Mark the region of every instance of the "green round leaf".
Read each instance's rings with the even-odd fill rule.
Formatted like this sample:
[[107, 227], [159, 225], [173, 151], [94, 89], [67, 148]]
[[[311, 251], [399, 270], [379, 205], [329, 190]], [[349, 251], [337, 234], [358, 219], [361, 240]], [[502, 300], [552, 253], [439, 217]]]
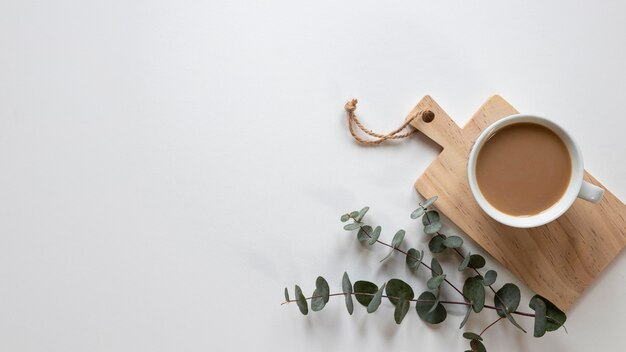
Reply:
[[409, 310], [410, 306], [410, 301], [404, 299], [399, 301], [395, 308], [394, 315], [394, 319], [397, 324], [400, 324], [406, 315]]
[[440, 301], [440, 291], [438, 288], [434, 290], [430, 290], [432, 291], [436, 298], [436, 301], [431, 306], [431, 307], [427, 313], [428, 314], [432, 313], [438, 306]]
[[424, 208], [420, 207], [416, 209], [411, 213], [411, 219], [416, 219], [423, 215], [425, 211]]
[[423, 263], [424, 255], [424, 250], [420, 250], [420, 257], [418, 258], [421, 258], [420, 263], [419, 261], [416, 269], [420, 267], [419, 266]]
[[467, 322], [472, 311], [473, 310], [471, 306], [468, 306], [467, 309], [466, 314], [459, 327], [461, 330], [466, 323]]
[[463, 288], [463, 295], [471, 301], [472, 305], [472, 309], [477, 313], [483, 309], [485, 301], [485, 290], [479, 277], [471, 277], [466, 279]]
[[350, 215], [348, 214], [343, 214], [340, 219], [342, 221], [340, 222], [345, 222], [349, 220], [350, 219]]
[[343, 230], [350, 231], [355, 230], [360, 228], [361, 225], [362, 224], [354, 222], [356, 223], [346, 224], [343, 228], [345, 229]]
[[405, 230], [404, 230], [400, 229], [402, 230], [397, 231], [392, 240], [392, 244], [391, 244], [393, 248], [399, 248], [405, 236]]
[[511, 325], [513, 325], [525, 333], [526, 333], [526, 330], [519, 325], [513, 317], [513, 315], [509, 313], [505, 313], [506, 315], [507, 320], [513, 324]]
[[443, 241], [443, 245], [448, 248], [458, 248], [462, 246], [463, 242], [463, 241], [460, 237], [456, 236], [449, 236]]
[[295, 285], [295, 290], [296, 302], [298, 307], [300, 311], [303, 315], [307, 315], [308, 313], [308, 304], [306, 299], [302, 292], [301, 288], [297, 285]]
[[371, 282], [365, 281], [358, 281], [354, 283], [354, 288], [353, 292], [355, 293], [355, 297], [358, 302], [364, 306], [368, 306], [372, 299], [374, 294], [378, 291], [378, 286]]
[[373, 245], [378, 239], [381, 233], [381, 226], [377, 226], [373, 231], [368, 241], [367, 240], [368, 245]]
[[382, 262], [386, 260], [392, 256], [392, 254], [396, 251], [393, 249], [391, 249], [385, 257], [380, 260], [380, 262]]
[[327, 303], [329, 302], [329, 297], [330, 291], [328, 283], [323, 277], [319, 276], [316, 280], [316, 289], [318, 289], [321, 295], [324, 302]]
[[495, 293], [494, 300], [495, 305], [498, 309], [497, 312], [499, 316], [504, 317], [513, 312], [518, 308], [520, 302], [521, 296], [519, 288], [515, 285], [511, 283], [507, 283]]
[[534, 324], [534, 337], [542, 337], [546, 332], [547, 319], [546, 316], [546, 306], [545, 302], [540, 299], [538, 299], [533, 302], [534, 304], [535, 317]]
[[486, 273], [483, 280], [483, 285], [488, 286], [493, 285], [491, 284], [495, 283], [497, 276], [497, 272], [493, 270], [490, 270], [486, 272]]
[[443, 270], [439, 262], [436, 258], [433, 257], [431, 261], [431, 276], [443, 275]]
[[421, 204], [422, 207], [427, 208], [431, 206], [431, 205], [435, 203], [435, 202], [438, 198], [438, 196], [433, 196], [425, 201], [425, 202]]
[[464, 338], [471, 340], [478, 340], [482, 341], [483, 340], [482, 337], [475, 333], [469, 332], [465, 332], [463, 335]]
[[368, 242], [371, 238], [373, 231], [372, 227], [368, 225], [363, 225], [359, 230], [357, 234], [357, 238], [359, 242], [364, 243], [368, 243]]
[[352, 315], [353, 311], [352, 289], [352, 285], [348, 275], [345, 271], [342, 280], [342, 289], [344, 294], [346, 307], [348, 311], [349, 314]]
[[375, 294], [367, 307], [367, 311], [368, 313], [372, 313], [376, 311], [380, 305], [385, 286], [385, 284], [383, 284], [383, 285]]
[[350, 218], [354, 218], [353, 219], [357, 217], [359, 213], [358, 211], [353, 211], [349, 214]]
[[398, 301], [407, 300], [412, 300], [414, 297], [414, 292], [412, 288], [405, 282], [399, 279], [390, 279], [386, 285], [386, 294], [389, 300], [393, 305], [397, 305]]
[[354, 219], [358, 222], [360, 222], [368, 211], [369, 209], [369, 207], [365, 206], [367, 207], [362, 208]]
[[433, 253], [439, 253], [443, 252], [446, 248], [443, 243], [444, 243], [445, 239], [441, 236], [435, 236], [430, 239], [428, 246], [429, 250]]
[[[311, 310], [314, 311], [319, 311], [323, 309], [325, 305], [325, 304], [321, 298], [312, 298], [311, 301]], [[314, 291], [313, 296], [316, 296], [317, 293], [318, 292]]]
[[545, 304], [546, 308], [546, 331], [554, 331], [561, 327], [566, 321], [566, 314], [557, 307], [551, 302], [545, 298], [539, 295], [534, 295], [531, 299], [529, 303], [529, 307], [534, 310], [536, 310], [537, 301], [541, 300]]
[[486, 263], [485, 258], [478, 254], [471, 254], [468, 266], [475, 269], [479, 269], [485, 266]]
[[427, 211], [422, 217], [422, 224], [425, 226], [436, 223], [440, 222], [440, 216], [438, 212], [436, 211]]
[[407, 251], [406, 262], [407, 265], [410, 269], [415, 270], [419, 267], [421, 258], [420, 254], [416, 249], [412, 248]]
[[313, 297], [311, 300], [311, 309], [314, 311], [319, 311], [323, 309], [325, 305], [329, 300], [329, 286], [327, 282], [323, 277], [319, 276], [316, 280], [316, 289], [314, 290]]
[[466, 269], [469, 264], [471, 254], [469, 251], [465, 256], [463, 260], [460, 264], [458, 268], [458, 271], [462, 272], [463, 271]]
[[445, 308], [441, 303], [437, 303], [437, 305], [435, 309], [431, 311], [432, 306], [434, 305], [437, 299], [433, 293], [426, 291], [420, 295], [416, 304], [416, 310], [418, 315], [422, 320], [427, 322], [431, 324], [438, 324], [444, 321], [447, 316], [447, 312]]
[[471, 340], [470, 343], [470, 347], [471, 347], [473, 352], [486, 352], [486, 349], [484, 345], [481, 341], [477, 340]]
[[430, 278], [427, 282], [427, 287], [432, 290], [439, 288], [439, 287], [446, 277], [445, 273], [444, 275], [440, 275], [433, 277]]
[[442, 226], [440, 222], [436, 222], [429, 225], [425, 226], [423, 230], [425, 234], [429, 235], [433, 235], [437, 233], [441, 228]]
[[285, 287], [284, 291], [285, 301], [288, 302], [290, 301], [289, 292], [287, 287]]

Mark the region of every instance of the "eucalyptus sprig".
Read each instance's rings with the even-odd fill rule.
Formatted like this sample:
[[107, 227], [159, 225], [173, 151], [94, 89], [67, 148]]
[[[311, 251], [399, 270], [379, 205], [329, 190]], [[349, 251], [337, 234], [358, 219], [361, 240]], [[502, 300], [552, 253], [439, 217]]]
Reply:
[[[429, 271], [432, 276], [425, 282], [428, 289], [415, 298], [415, 293], [409, 284], [399, 279], [393, 278], [379, 286], [372, 282], [361, 280], [352, 284], [347, 273], [342, 274], [342, 292], [330, 293], [328, 282], [321, 276], [316, 279], [313, 295], [306, 298], [299, 286], [295, 286], [295, 298], [291, 299], [287, 287], [284, 291], [285, 300], [283, 304], [295, 302], [302, 314], [307, 315], [309, 310], [309, 300], [312, 311], [321, 311], [332, 296], [344, 296], [348, 313], [352, 315], [354, 307], [353, 297], [371, 313], [375, 312], [385, 297], [394, 307], [394, 319], [397, 324], [401, 323], [414, 302], [417, 314], [422, 320], [430, 324], [439, 324], [447, 318], [446, 305], [463, 305], [467, 307], [466, 313], [458, 328], [463, 328], [472, 313], [481, 313], [485, 308], [495, 311], [497, 319], [483, 329], [481, 333], [465, 332], [462, 336], [469, 340], [471, 351], [486, 351], [482, 336], [492, 326], [505, 319], [525, 333], [527, 332], [515, 321], [514, 315], [530, 317], [534, 318], [534, 337], [541, 337], [547, 332], [559, 329], [566, 322], [566, 315], [546, 298], [536, 295], [531, 298], [529, 306], [535, 313], [517, 311], [521, 298], [519, 287], [512, 283], [506, 283], [498, 289], [494, 288], [497, 278], [496, 270], [488, 270], [484, 275], [478, 270], [485, 267], [486, 261], [482, 255], [462, 252], [463, 239], [458, 236], [447, 236], [440, 232], [442, 225], [439, 213], [431, 208], [437, 199], [437, 195], [427, 200], [411, 213], [411, 219], [421, 218], [424, 234], [432, 237], [427, 245], [433, 256], [429, 265], [424, 262], [424, 251], [413, 248], [406, 250], [401, 248], [406, 232], [402, 229], [398, 230], [393, 237], [390, 244], [380, 240], [382, 227], [365, 224], [364, 219], [369, 207], [342, 215], [340, 219], [343, 223], [353, 220], [342, 228], [347, 231], [356, 231], [357, 241], [370, 246], [377, 244], [387, 247], [391, 250], [381, 261], [388, 259], [396, 252], [406, 256], [406, 264], [413, 272], [422, 267]], [[449, 281], [435, 255], [451, 249], [459, 256], [458, 272], [468, 271], [472, 273], [465, 281], [461, 290]], [[461, 295], [462, 301], [443, 300], [439, 297], [444, 284]], [[493, 293], [493, 305], [485, 304], [487, 286]]]

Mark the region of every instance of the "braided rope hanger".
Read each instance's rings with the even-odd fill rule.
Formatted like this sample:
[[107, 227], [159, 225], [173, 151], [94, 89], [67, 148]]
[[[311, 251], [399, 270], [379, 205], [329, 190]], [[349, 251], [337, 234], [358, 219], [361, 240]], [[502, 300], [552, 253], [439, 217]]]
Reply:
[[[420, 117], [426, 122], [431, 122], [434, 118], [434, 113], [428, 110], [418, 112], [409, 118], [398, 128], [386, 134], [379, 134], [365, 127], [355, 114], [357, 99], [347, 101], [344, 107], [348, 114], [348, 127], [351, 134], [356, 141], [365, 145], [377, 145], [391, 139], [400, 139], [407, 138], [419, 131], [411, 126], [410, 123], [417, 118]], [[354, 125], [355, 125], [364, 133], [374, 138], [375, 139], [366, 139], [360, 136], [355, 130]]]

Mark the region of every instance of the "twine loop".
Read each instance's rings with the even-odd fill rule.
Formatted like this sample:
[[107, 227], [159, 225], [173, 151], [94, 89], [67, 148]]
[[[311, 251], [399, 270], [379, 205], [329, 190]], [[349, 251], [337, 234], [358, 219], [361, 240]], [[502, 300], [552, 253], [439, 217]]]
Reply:
[[[354, 139], [358, 142], [365, 145], [377, 145], [392, 139], [401, 139], [406, 138], [416, 133], [418, 130], [409, 125], [413, 120], [427, 113], [429, 117], [434, 114], [429, 111], [421, 111], [406, 119], [402, 125], [396, 129], [386, 134], [380, 134], [372, 131], [364, 126], [355, 113], [356, 107], [358, 100], [356, 99], [352, 99], [347, 101], [344, 108], [348, 114], [348, 124], [349, 130]], [[360, 136], [355, 130], [354, 125], [355, 125], [364, 133], [375, 139], [366, 139]]]

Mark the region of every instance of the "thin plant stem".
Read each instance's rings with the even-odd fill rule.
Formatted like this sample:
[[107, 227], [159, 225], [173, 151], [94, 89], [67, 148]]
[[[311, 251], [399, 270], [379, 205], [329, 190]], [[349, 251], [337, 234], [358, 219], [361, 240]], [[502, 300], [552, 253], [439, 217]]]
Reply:
[[[432, 272], [434, 272], [432, 268], [421, 260], [420, 258], [415, 257], [411, 255], [407, 252], [395, 247], [388, 244], [379, 240], [376, 240], [376, 243], [386, 246], [405, 255], [405, 256], [409, 257], [418, 261], [428, 269]], [[443, 280], [457, 292], [468, 302], [470, 301], [458, 288], [447, 279]], [[365, 232], [367, 236], [371, 238], [371, 234], [366, 231], [365, 229], [361, 228]]]
[[[411, 255], [407, 252], [400, 249], [392, 246], [379, 240], [376, 241], [376, 242], [391, 248], [405, 255], [406, 256], [419, 261], [419, 262], [432, 272], [434, 272], [432, 268], [420, 259]], [[453, 284], [446, 278], [444, 281], [462, 296], [465, 300], [469, 302], [469, 299]]]
[[481, 336], [491, 327], [497, 323], [504, 318], [500, 317], [498, 319], [486, 327], [479, 335], [480, 336]]
[[[466, 257], [457, 249], [459, 248], [454, 248], [454, 250], [461, 258], [463, 261]], [[431, 224], [431, 221], [428, 215], [427, 209], [422, 207], [423, 210], [424, 208], [426, 218], [429, 224]], [[521, 315], [530, 316], [534, 317], [536, 315], [528, 313], [517, 312], [517, 314]], [[488, 285], [488, 286], [497, 298], [498, 294], [495, 290], [492, 286], [493, 285]], [[482, 277], [482, 276], [479, 271], [475, 268], [471, 267], [472, 270], [478, 275]], [[446, 238], [442, 233], [438, 232], [435, 234], [440, 237], [445, 239]], [[484, 306], [487, 307], [487, 305]]]
[[[459, 248], [454, 248], [454, 250], [463, 261], [466, 257], [457, 249]], [[428, 212], [426, 208], [421, 208], [424, 209], [426, 218], [429, 224], [431, 224], [432, 223], [429, 216], [428, 217]], [[444, 235], [438, 231], [436, 235], [444, 239], [446, 239]], [[482, 276], [479, 271], [475, 268], [472, 268], [477, 275]], [[495, 295], [497, 293], [496, 292], [492, 286], [488, 284], [488, 286], [492, 291]]]
[[[340, 293], [333, 293], [329, 294], [329, 297], [338, 296], [344, 296], [349, 294], [354, 296], [358, 295], [365, 296], [373, 296], [376, 294], [370, 293], [365, 293], [357, 292], [347, 293], [344, 292]], [[471, 306], [471, 303], [467, 302], [458, 301], [440, 300], [439, 303], [444, 304], [463, 305], [467, 306]], [[526, 313], [515, 311], [510, 314], [524, 315], [522, 316], [534, 317], [534, 314]], [[412, 299], [408, 301], [415, 302], [437, 302], [437, 300], [428, 300]], [[501, 309], [494, 306], [484, 305], [485, 308], [491, 309], [497, 311]], [[280, 304], [283, 305], [289, 303], [297, 302], [296, 298], [291, 300], [286, 301]], [[320, 298], [323, 296], [311, 296], [309, 297], [305, 297], [305, 300], [310, 300], [316, 298]], [[384, 295], [382, 295], [383, 298], [400, 299], [399, 297]]]
[[[461, 261], [465, 259], [465, 255], [462, 254], [458, 248], [453, 248], [454, 250], [458, 255], [461, 259]], [[476, 274], [482, 277], [484, 275], [481, 275], [479, 271], [476, 268], [470, 267]], [[488, 285], [488, 286], [494, 294], [495, 296], [496, 292], [495, 289], [491, 286], [493, 285]], [[444, 238], [446, 238], [439, 232], [437, 232], [437, 236]], [[427, 220], [428, 219], [430, 223], [430, 221], [427, 216]]]
[[[411, 258], [417, 261], [422, 265], [423, 265], [429, 270], [434, 273], [432, 267], [423, 262], [420, 258], [415, 257], [411, 255], [407, 252], [377, 239], [376, 243], [383, 245], [401, 253], [407, 257]], [[440, 303], [453, 304], [471, 305], [470, 300], [465, 296], [461, 290], [460, 290], [446, 278], [444, 281], [458, 293], [464, 298], [465, 302], [447, 301], [440, 301]], [[531, 317], [535, 317], [534, 314], [515, 311], [510, 314], [514, 314]], [[372, 238], [371, 233], [362, 227], [358, 230], [363, 230], [366, 235], [370, 238]], [[492, 309], [497, 311], [502, 309], [489, 305], [484, 305], [485, 308]], [[455, 250], [460, 257], [465, 258], [462, 253], [455, 248]], [[496, 296], [497, 296], [496, 292], [490, 284], [489, 286]], [[430, 225], [431, 222], [430, 219], [426, 213], [426, 217]], [[440, 232], [436, 232], [438, 236], [445, 237]], [[479, 275], [481, 274], [474, 268], [472, 269]], [[345, 295], [345, 293], [340, 293], [338, 294], [332, 294], [335, 295]], [[372, 294], [366, 294], [358, 293], [361, 295], [374, 295]], [[291, 300], [283, 303], [293, 302], [296, 300]], [[315, 297], [311, 297], [306, 299], [316, 298]], [[422, 209], [426, 211], [426, 207]], [[416, 302], [419, 300], [411, 300]]]
[[[414, 302], [438, 302], [444, 304], [448, 304], [467, 305], [465, 306], [471, 305], [471, 303], [465, 302], [455, 301], [435, 300], [413, 299], [408, 300]], [[370, 293], [366, 293], [356, 292], [348, 293], [342, 292], [344, 293], [335, 293], [329, 294], [329, 297], [338, 296], [344, 296], [349, 294], [354, 296], [358, 295], [363, 296], [373, 296], [376, 294]], [[394, 296], [382, 295], [383, 298], [396, 299], [400, 300], [400, 298]], [[309, 300], [317, 298], [321, 298], [323, 296], [312, 296], [310, 297], [305, 297], [306, 300]], [[280, 304], [282, 305], [288, 303], [297, 302], [297, 300], [292, 300], [286, 301]]]

